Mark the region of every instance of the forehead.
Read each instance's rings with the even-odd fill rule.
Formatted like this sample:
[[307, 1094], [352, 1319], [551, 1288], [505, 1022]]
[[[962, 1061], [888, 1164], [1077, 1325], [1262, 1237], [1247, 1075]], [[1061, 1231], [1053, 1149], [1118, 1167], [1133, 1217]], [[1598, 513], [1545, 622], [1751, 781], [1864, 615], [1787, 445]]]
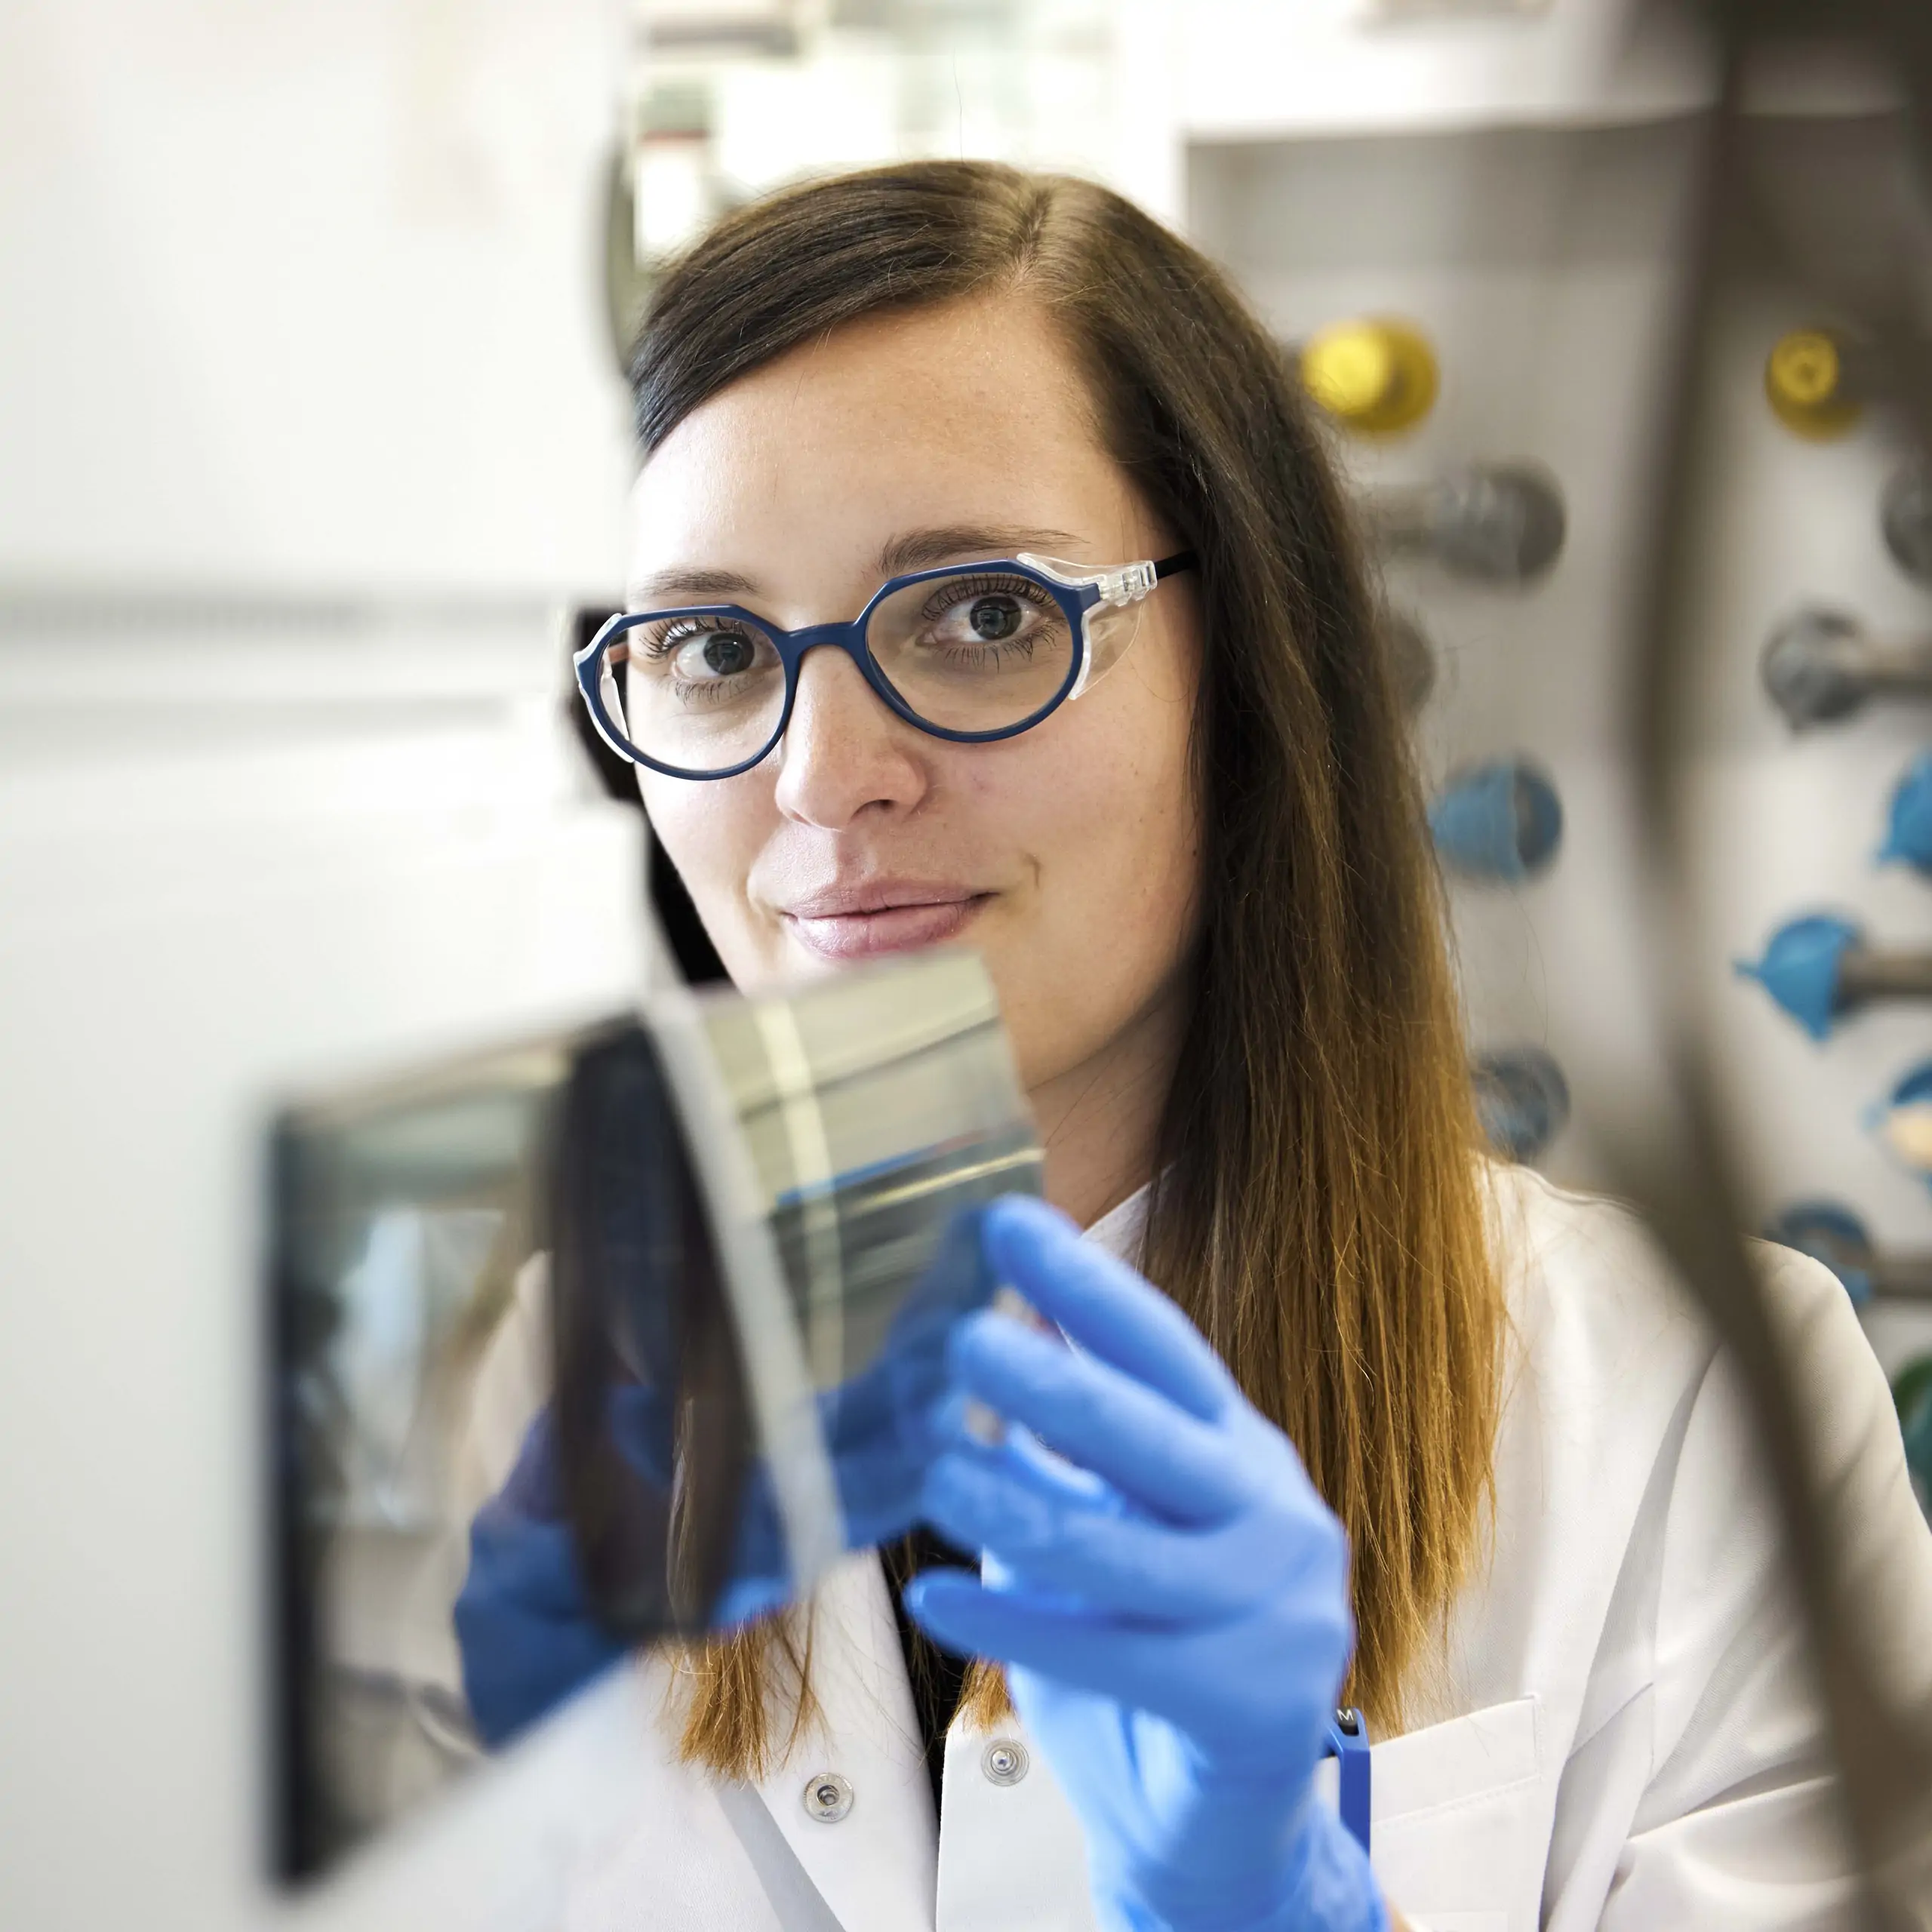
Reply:
[[631, 558], [634, 573], [668, 562], [748, 563], [778, 538], [793, 549], [815, 545], [837, 553], [877, 548], [879, 534], [918, 525], [983, 521], [1078, 531], [1105, 547], [1140, 521], [1128, 480], [1101, 444], [1087, 389], [1069, 351], [1035, 305], [1008, 295], [865, 318], [786, 354], [727, 386], [689, 414], [642, 467], [633, 494]]

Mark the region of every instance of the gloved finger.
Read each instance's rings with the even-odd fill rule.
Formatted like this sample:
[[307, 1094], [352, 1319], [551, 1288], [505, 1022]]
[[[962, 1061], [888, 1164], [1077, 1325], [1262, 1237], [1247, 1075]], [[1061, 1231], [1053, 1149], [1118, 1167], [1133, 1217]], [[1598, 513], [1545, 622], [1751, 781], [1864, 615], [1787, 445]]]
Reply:
[[982, 1217], [983, 1238], [994, 1271], [1084, 1348], [1201, 1418], [1212, 1420], [1240, 1396], [1232, 1377], [1204, 1337], [1171, 1300], [1130, 1268], [1082, 1238], [1070, 1221], [1043, 1203], [1026, 1197], [1008, 1196], [993, 1203]]
[[1007, 1316], [986, 1312], [962, 1324], [949, 1351], [949, 1364], [959, 1386], [1001, 1415], [1034, 1431], [1049, 1447], [1152, 1510], [1177, 1522], [1200, 1524], [1222, 1521], [1247, 1499], [1253, 1487], [1253, 1475], [1232, 1453], [1229, 1436], [1105, 1361], [1079, 1353]]
[[959, 1569], [928, 1569], [912, 1580], [903, 1595], [909, 1614], [946, 1650], [1000, 1661], [1072, 1689], [1084, 1690], [1171, 1721], [1198, 1737], [1209, 1729], [1246, 1735], [1247, 1740], [1269, 1752], [1290, 1742], [1281, 1732], [1282, 1715], [1303, 1706], [1311, 1714], [1332, 1707], [1346, 1669], [1352, 1633], [1344, 1598], [1339, 1593], [1312, 1595], [1268, 1632], [1266, 1681], [1255, 1681], [1245, 1645], [1231, 1657], [1226, 1625], [1192, 1632], [1159, 1624], [1142, 1626], [1018, 1589], [991, 1589]]
[[966, 1571], [930, 1568], [912, 1579], [903, 1594], [909, 1613], [943, 1648], [1029, 1669], [1064, 1686], [1086, 1690], [1158, 1715], [1167, 1715], [1177, 1687], [1177, 1635], [1171, 1627], [1158, 1623], [1138, 1629], [1102, 1612], [1042, 1600], [1023, 1589], [992, 1590]]
[[1011, 1429], [991, 1443], [962, 1427], [955, 1432], [944, 1454], [934, 1458], [922, 1473], [922, 1482], [930, 1478], [931, 1470], [952, 1457], [960, 1457], [997, 1472], [1005, 1479], [1050, 1506], [1117, 1515], [1128, 1512], [1132, 1506], [1118, 1491], [1092, 1473], [1045, 1449], [1023, 1426]]
[[1042, 1486], [1011, 1461], [970, 1444], [942, 1458], [929, 1470], [921, 1499], [921, 1516], [960, 1547], [989, 1552], [1004, 1570], [1023, 1583], [1104, 1611], [1149, 1622], [1196, 1623], [1219, 1620], [1252, 1607], [1262, 1596], [1292, 1586], [1296, 1567], [1327, 1561], [1322, 1527], [1310, 1524], [1309, 1549], [1275, 1549], [1260, 1564], [1225, 1534], [1183, 1531]]

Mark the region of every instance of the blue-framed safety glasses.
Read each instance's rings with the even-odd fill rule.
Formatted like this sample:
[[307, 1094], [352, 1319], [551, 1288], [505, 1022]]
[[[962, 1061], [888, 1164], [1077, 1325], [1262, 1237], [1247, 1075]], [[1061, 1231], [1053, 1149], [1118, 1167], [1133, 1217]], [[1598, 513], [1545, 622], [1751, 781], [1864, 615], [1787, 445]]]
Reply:
[[666, 775], [695, 780], [726, 778], [758, 764], [784, 734], [805, 653], [821, 645], [844, 651], [884, 704], [911, 724], [942, 740], [969, 743], [1003, 740], [1026, 731], [1091, 687], [1124, 654], [1137, 629], [1140, 605], [1164, 577], [1194, 566], [1192, 552], [1099, 569], [1023, 552], [1014, 558], [944, 566], [894, 577], [880, 586], [857, 620], [786, 631], [737, 605], [704, 605], [616, 614], [574, 658], [579, 688], [598, 734], [621, 757]]

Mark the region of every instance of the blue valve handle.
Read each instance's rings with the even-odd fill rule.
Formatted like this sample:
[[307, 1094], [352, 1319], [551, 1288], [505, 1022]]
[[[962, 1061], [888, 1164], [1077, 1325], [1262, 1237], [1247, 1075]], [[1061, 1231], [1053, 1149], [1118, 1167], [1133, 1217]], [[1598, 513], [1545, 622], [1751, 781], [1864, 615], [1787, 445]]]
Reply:
[[1560, 798], [1546, 775], [1525, 760], [1495, 761], [1460, 772], [1428, 808], [1431, 835], [1444, 863], [1466, 876], [1520, 883], [1541, 872], [1554, 860], [1562, 837], [1563, 816]]
[[1811, 915], [1789, 921], [1772, 936], [1760, 961], [1735, 962], [1737, 975], [1758, 981], [1774, 999], [1814, 1041], [1828, 1038], [1841, 1004], [1841, 978], [1844, 955], [1860, 943], [1860, 931], [1850, 922], [1829, 915]]
[[1885, 838], [1876, 856], [1878, 863], [1903, 862], [1927, 876], [1932, 876], [1932, 752], [1916, 756], [1900, 779], [1890, 801]]

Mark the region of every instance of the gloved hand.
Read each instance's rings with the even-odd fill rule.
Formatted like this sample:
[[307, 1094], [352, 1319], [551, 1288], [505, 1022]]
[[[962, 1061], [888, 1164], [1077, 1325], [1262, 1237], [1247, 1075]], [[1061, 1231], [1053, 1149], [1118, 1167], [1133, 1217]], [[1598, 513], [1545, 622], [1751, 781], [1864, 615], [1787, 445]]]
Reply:
[[552, 1419], [546, 1407], [528, 1429], [510, 1477], [471, 1522], [469, 1567], [453, 1611], [466, 1697], [478, 1732], [488, 1745], [500, 1746], [620, 1659], [626, 1647], [592, 1615], [570, 1524], [562, 1515]]
[[958, 1570], [924, 1571], [906, 1592], [911, 1612], [946, 1647], [1006, 1662], [1015, 1704], [1082, 1820], [1097, 1909], [1105, 1925], [1149, 1932], [1382, 1932], [1389, 1921], [1364, 1852], [1310, 1789], [1352, 1642], [1345, 1539], [1285, 1437], [1249, 1404], [1208, 1344], [1169, 1300], [1040, 1203], [1011, 1198], [986, 1211], [982, 1230], [991, 1266], [1077, 1346], [992, 1312], [975, 1315], [955, 1333], [948, 1358], [958, 1389], [1018, 1426], [989, 1445], [959, 1421], [924, 1483], [921, 1513], [949, 1540], [988, 1554], [986, 1580]]
[[[470, 1567], [454, 1610], [466, 1697], [481, 1735], [494, 1746], [506, 1742], [623, 1656], [628, 1644], [604, 1627], [594, 1613], [561, 1495], [552, 1414], [547, 1407], [530, 1427], [509, 1478], [472, 1521]], [[872, 1361], [851, 1380], [816, 1398], [820, 1424], [832, 1463], [848, 1548], [865, 1548], [903, 1534], [916, 1521], [921, 1483], [939, 1444], [934, 1419], [948, 1399], [947, 1343], [960, 1318], [988, 1301], [992, 1291], [973, 1212], [956, 1217], [919, 1281], [906, 1296]], [[734, 1628], [785, 1605], [796, 1592], [768, 1467], [760, 1459], [746, 1472], [725, 1587], [712, 1614], [711, 1628]], [[605, 1391], [605, 1432], [655, 1508], [662, 1512], [672, 1490], [672, 1400], [664, 1391], [627, 1381]]]

